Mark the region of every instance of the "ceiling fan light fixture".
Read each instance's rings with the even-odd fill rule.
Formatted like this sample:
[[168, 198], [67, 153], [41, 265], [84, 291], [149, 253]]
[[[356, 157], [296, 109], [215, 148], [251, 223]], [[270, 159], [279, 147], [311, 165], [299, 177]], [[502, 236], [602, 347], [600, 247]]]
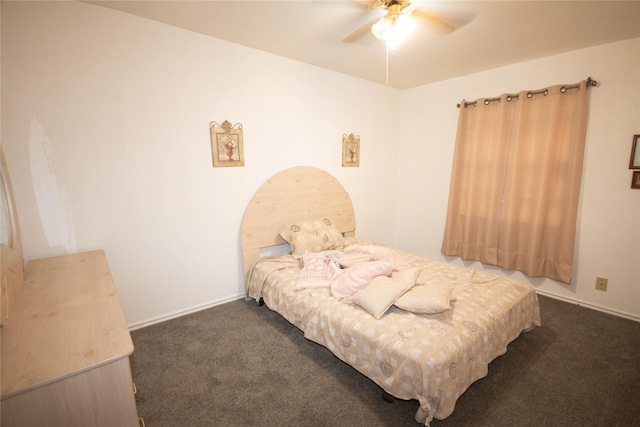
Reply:
[[386, 16], [382, 17], [382, 18], [372, 25], [371, 30], [375, 37], [381, 40], [386, 41], [390, 30], [393, 25], [392, 21]]
[[383, 17], [370, 28], [375, 37], [386, 42], [388, 47], [394, 49], [414, 31], [416, 27], [416, 22], [412, 19], [410, 15], [402, 14], [395, 19], [391, 19], [388, 15]]

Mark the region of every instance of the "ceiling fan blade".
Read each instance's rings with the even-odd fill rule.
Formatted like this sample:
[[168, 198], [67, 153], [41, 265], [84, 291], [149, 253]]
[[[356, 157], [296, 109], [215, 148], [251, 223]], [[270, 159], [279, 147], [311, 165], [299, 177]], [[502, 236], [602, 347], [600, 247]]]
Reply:
[[368, 9], [379, 8], [383, 7], [383, 3], [379, 0], [352, 0], [348, 1], [340, 0], [342, 1], [330, 0], [309, 0], [312, 6], [344, 7], [346, 5], [360, 9]]
[[379, 0], [352, 0], [351, 3], [360, 8], [367, 9], [378, 8], [383, 6], [383, 3]]
[[445, 36], [452, 33], [455, 29], [455, 27], [445, 22], [440, 20], [429, 14], [419, 10], [415, 10], [412, 12], [412, 16], [418, 19], [420, 19], [427, 29], [433, 33], [439, 36]]
[[356, 41], [365, 35], [370, 31], [373, 24], [379, 20], [379, 18], [376, 18], [361, 27], [344, 38], [342, 40], [343, 43], [352, 43]]

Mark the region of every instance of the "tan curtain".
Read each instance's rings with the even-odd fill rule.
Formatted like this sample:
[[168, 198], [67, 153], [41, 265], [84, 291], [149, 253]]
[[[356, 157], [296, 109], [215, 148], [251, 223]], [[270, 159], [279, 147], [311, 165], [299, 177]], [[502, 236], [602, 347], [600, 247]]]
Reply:
[[560, 84], [527, 96], [527, 92], [521, 92], [509, 102], [507, 94], [487, 104], [479, 100], [473, 105], [461, 107], [450, 190], [448, 210], [442, 249], [443, 253], [502, 267], [519, 270], [532, 277], [546, 276], [568, 284], [571, 280], [577, 212], [586, 132], [587, 104], [587, 86], [584, 80], [579, 86], [562, 92]]
[[509, 128], [513, 112], [512, 105], [506, 102], [492, 102], [487, 105], [480, 103], [467, 107], [461, 107], [459, 118], [450, 189], [447, 223], [442, 252], [448, 255], [457, 255], [465, 259], [473, 259], [489, 264], [497, 264], [498, 244], [501, 209], [501, 202], [508, 150]]

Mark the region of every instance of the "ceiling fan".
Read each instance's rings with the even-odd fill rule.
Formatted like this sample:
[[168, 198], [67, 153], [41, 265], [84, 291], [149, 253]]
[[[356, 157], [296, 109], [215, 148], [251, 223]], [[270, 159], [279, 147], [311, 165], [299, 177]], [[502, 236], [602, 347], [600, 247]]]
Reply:
[[[454, 26], [437, 18], [434, 16], [413, 7], [410, 0], [377, 0], [364, 4], [368, 8], [381, 8], [387, 12], [384, 16], [371, 21], [341, 40], [346, 43], [354, 43], [370, 31], [378, 38], [385, 41], [388, 47], [394, 49], [413, 32], [418, 22], [437, 35], [442, 36], [448, 35], [455, 30]], [[358, 2], [357, 5], [363, 5]]]

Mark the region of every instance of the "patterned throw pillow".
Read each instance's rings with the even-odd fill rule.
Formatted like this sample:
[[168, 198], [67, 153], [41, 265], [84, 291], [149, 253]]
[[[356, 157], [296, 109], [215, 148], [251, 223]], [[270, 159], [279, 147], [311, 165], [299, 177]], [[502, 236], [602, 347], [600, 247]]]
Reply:
[[291, 245], [292, 255], [297, 258], [301, 258], [305, 252], [318, 252], [343, 246], [344, 240], [342, 235], [331, 218], [326, 217], [309, 221], [299, 222], [287, 225], [280, 230], [279, 235]]

